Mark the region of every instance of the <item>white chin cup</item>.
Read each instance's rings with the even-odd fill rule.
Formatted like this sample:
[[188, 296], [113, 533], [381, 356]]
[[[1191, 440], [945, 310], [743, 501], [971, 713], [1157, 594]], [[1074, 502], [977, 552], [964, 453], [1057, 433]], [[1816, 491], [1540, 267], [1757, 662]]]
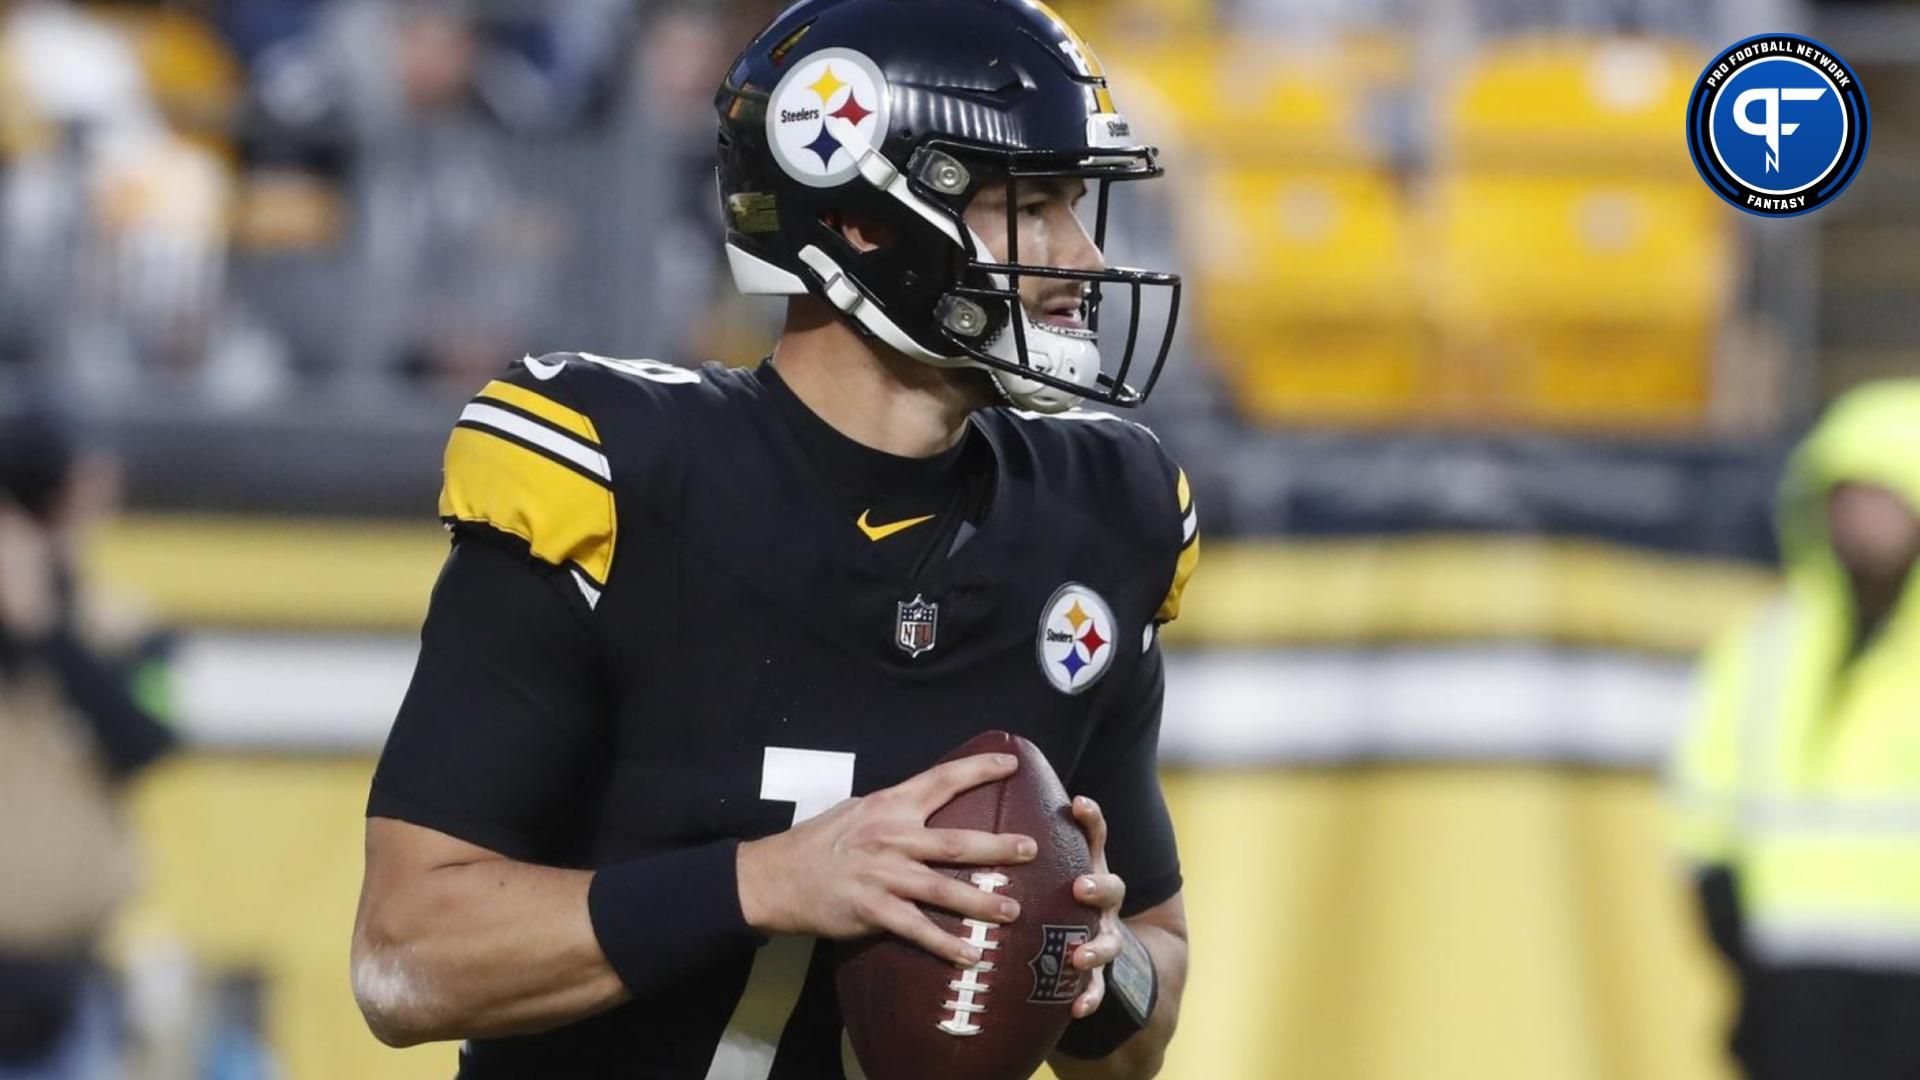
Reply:
[[[1025, 366], [1042, 374], [1080, 386], [1093, 387], [1102, 369], [1096, 335], [1089, 331], [1071, 329], [1035, 321], [1020, 302], [1011, 302], [1011, 317], [1023, 320], [1027, 356]], [[1006, 397], [1018, 407], [1042, 413], [1060, 413], [1074, 408], [1083, 397], [1017, 373], [974, 361], [975, 365], [987, 370]], [[985, 351], [1011, 365], [1022, 366], [1014, 327], [1009, 323]], [[995, 261], [979, 232], [967, 229], [973, 245], [972, 258], [987, 264]], [[989, 275], [995, 288], [1009, 289], [1009, 277], [995, 271]]]
[[[1079, 386], [1092, 387], [1101, 371], [1101, 360], [1095, 334], [1036, 322], [1021, 307], [1016, 317], [1023, 318], [1028, 367], [1041, 374]], [[1081, 396], [1014, 372], [982, 364], [1003, 392], [1016, 406], [1042, 413], [1060, 413], [1071, 409], [1082, 401]], [[1000, 333], [988, 350], [994, 357], [1015, 365], [1021, 364], [1014, 330], [1010, 325]]]

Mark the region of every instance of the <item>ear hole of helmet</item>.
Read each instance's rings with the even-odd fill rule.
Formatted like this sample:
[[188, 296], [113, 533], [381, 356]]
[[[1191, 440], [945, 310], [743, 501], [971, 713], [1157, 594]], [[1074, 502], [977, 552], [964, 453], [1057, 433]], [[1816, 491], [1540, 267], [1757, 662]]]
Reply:
[[[939, 353], [958, 356], [964, 351], [958, 343], [947, 349], [933, 345], [952, 336], [943, 304], [962, 285], [991, 286], [989, 274], [968, 270], [968, 253], [955, 246], [947, 234], [894, 198], [855, 181], [833, 193], [834, 204], [808, 223], [796, 247], [811, 243], [821, 248], [864, 289], [886, 288], [889, 316], [904, 330]], [[977, 310], [967, 325], [977, 327], [977, 334], [957, 339], [977, 347], [994, 340], [1010, 320], [1005, 305], [967, 303]]]
[[863, 254], [895, 246], [899, 240], [897, 231], [891, 224], [865, 215], [828, 209], [822, 216], [822, 222], [827, 228], [838, 231], [851, 248]]

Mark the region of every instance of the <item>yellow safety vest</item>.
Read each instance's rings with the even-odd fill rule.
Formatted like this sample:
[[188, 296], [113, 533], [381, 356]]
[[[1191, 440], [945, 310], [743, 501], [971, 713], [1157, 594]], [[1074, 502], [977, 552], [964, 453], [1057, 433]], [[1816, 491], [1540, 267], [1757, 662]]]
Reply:
[[1825, 495], [1842, 480], [1889, 486], [1920, 509], [1920, 381], [1901, 381], [1858, 391], [1839, 403], [1796, 455], [1782, 496], [1781, 527], [1787, 574], [1784, 592], [1757, 615], [1716, 642], [1702, 664], [1697, 708], [1671, 766], [1673, 841], [1683, 857], [1697, 864], [1728, 866], [1736, 875], [1750, 950], [1764, 964], [1819, 964], [1920, 972], [1920, 570], [1915, 573], [1888, 623], [1855, 655], [1850, 656], [1855, 618], [1850, 587], [1826, 537]]

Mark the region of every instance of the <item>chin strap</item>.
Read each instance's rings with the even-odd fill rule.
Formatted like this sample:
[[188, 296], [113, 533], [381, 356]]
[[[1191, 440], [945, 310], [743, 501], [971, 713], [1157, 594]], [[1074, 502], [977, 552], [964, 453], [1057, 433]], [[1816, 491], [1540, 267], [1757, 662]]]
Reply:
[[941, 356], [923, 347], [896, 324], [879, 305], [870, 302], [833, 258], [817, 246], [808, 245], [799, 252], [799, 259], [821, 279], [823, 296], [832, 307], [864, 328], [884, 344], [909, 357], [939, 367], [953, 368], [975, 365], [970, 358]]

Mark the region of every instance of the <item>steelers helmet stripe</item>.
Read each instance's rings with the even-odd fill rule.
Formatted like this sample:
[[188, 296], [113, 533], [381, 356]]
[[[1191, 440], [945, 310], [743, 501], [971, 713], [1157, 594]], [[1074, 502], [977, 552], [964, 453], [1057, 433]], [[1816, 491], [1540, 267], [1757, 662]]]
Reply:
[[567, 435], [594, 446], [600, 445], [600, 439], [592, 422], [586, 415], [533, 390], [502, 381], [497, 380], [489, 383], [479, 392], [478, 398], [537, 419]]
[[604, 483], [611, 482], [610, 468], [605, 456], [592, 446], [519, 413], [477, 400], [466, 406], [460, 417], [459, 426], [478, 429], [509, 437], [516, 441], [539, 449], [589, 474]]

